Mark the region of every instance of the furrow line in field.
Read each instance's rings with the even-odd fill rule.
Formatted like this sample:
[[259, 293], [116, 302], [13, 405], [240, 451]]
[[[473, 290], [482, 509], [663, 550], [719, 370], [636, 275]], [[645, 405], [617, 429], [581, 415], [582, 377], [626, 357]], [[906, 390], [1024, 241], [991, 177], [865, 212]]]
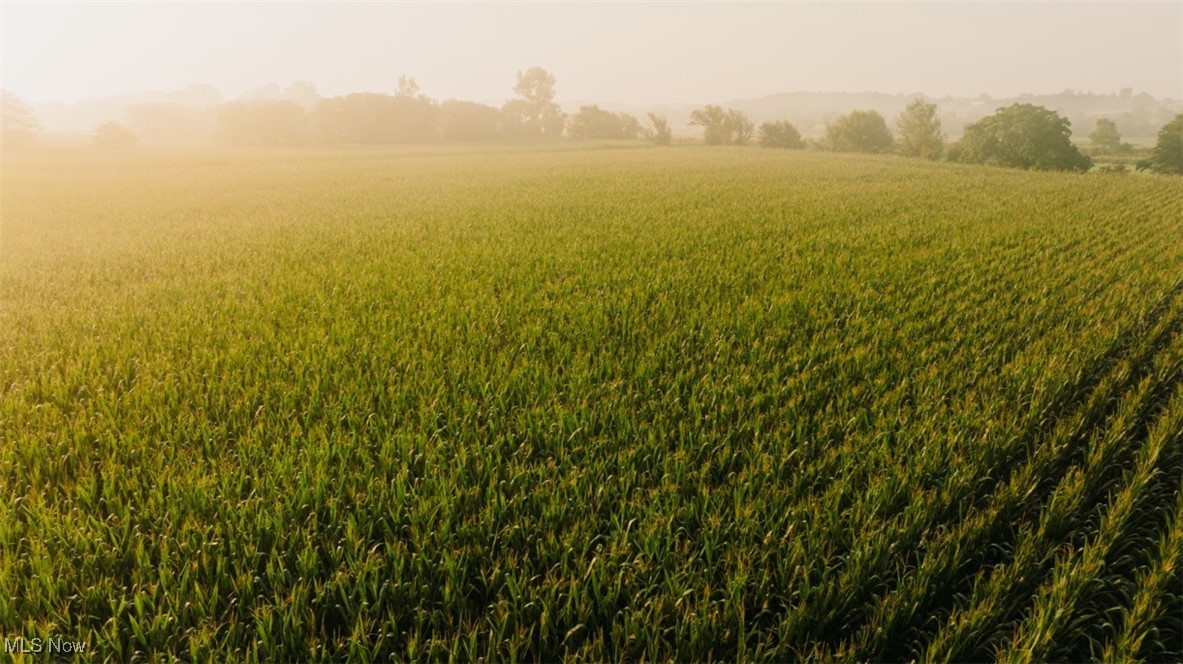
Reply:
[[[1183, 601], [1183, 492], [1177, 489], [1170, 526], [1159, 539], [1154, 556], [1149, 565], [1136, 575], [1134, 593], [1128, 604], [1124, 606], [1118, 619], [1118, 631], [1114, 638], [1105, 644], [1101, 656], [1102, 661], [1130, 661], [1150, 658], [1149, 652], [1155, 650], [1174, 651], [1176, 658], [1183, 655], [1183, 626], [1178, 625]], [[1156, 634], [1155, 624], [1167, 619], [1173, 620], [1176, 628], [1174, 634]], [[1183, 441], [1177, 440], [1172, 444], [1181, 445]], [[1175, 405], [1182, 411], [1183, 406]]]
[[[1059, 418], [1046, 436], [1032, 432], [1038, 442], [1026, 463], [1008, 476], [981, 511], [973, 512], [951, 529], [924, 530], [918, 539], [904, 542], [923, 556], [912, 570], [905, 572], [895, 588], [884, 593], [859, 614], [835, 608], [819, 632], [830, 634], [860, 626], [855, 638], [834, 652], [858, 658], [879, 658], [879, 653], [900, 642], [903, 635], [913, 627], [916, 616], [936, 608], [932, 603], [952, 600], [952, 593], [944, 592], [936, 598], [937, 589], [946, 588], [969, 569], [999, 554], [994, 547], [1006, 543], [997, 539], [1010, 524], [1039, 509], [1058, 477], [1074, 464], [1073, 458], [1083, 453], [1078, 443], [1117, 408], [1120, 395], [1143, 378], [1147, 365], [1173, 337], [1183, 323], [1183, 315], [1177, 311], [1183, 303], [1183, 288], [1176, 288], [1170, 295], [1172, 314], [1162, 318], [1163, 306], [1148, 318], [1155, 323], [1130, 357], [1120, 362], [1120, 351], [1140, 338], [1133, 330], [1105, 354], [1109, 370], [1085, 376], [1092, 386], [1066, 385], [1064, 392], [1088, 394], [1082, 406]], [[835, 592], [850, 593], [882, 571], [870, 564], [836, 581]], [[865, 538], [868, 555], [898, 544], [900, 533], [886, 533]], [[963, 487], [963, 491], [943, 493], [928, 505], [935, 513], [956, 508], [958, 495], [974, 487]], [[1023, 446], [1026, 436], [1012, 443]], [[931, 518], [927, 513], [920, 517], [926, 522]], [[818, 651], [818, 657], [829, 651]]]
[[1095, 585], [1102, 583], [1106, 564], [1112, 550], [1125, 535], [1132, 520], [1145, 504], [1150, 486], [1156, 481], [1177, 479], [1179, 468], [1176, 457], [1183, 427], [1183, 388], [1173, 401], [1175, 408], [1167, 410], [1154, 426], [1122, 488], [1109, 502], [1094, 537], [1081, 548], [1073, 550], [1057, 562], [1051, 577], [1037, 590], [1035, 603], [1000, 654], [999, 661], [1022, 663], [1046, 661], [1057, 657], [1055, 648], [1081, 635], [1070, 633], [1089, 609], [1088, 596]]
[[[1093, 460], [1086, 468], [1070, 474], [1070, 478], [1060, 485], [1040, 520], [1038, 528], [1026, 530], [1026, 535], [1019, 538], [1010, 561], [990, 571], [989, 577], [979, 582], [964, 603], [956, 607], [926, 647], [925, 658], [932, 661], [963, 661], [990, 656], [989, 645], [1005, 636], [1007, 623], [1025, 604], [1031, 592], [1035, 592], [1047, 573], [1053, 569], [1056, 556], [1072, 543], [1063, 541], [1079, 529], [1089, 509], [1103, 492], [1106, 478], [1119, 463], [1104, 457], [1105, 449], [1119, 444], [1133, 436], [1136, 443], [1145, 437], [1136, 429], [1147, 426], [1146, 417], [1139, 418], [1137, 411], [1155, 404], [1152, 394], [1141, 394], [1126, 402], [1122, 419], [1127, 421], [1104, 432], [1098, 446], [1089, 452]], [[1156, 452], [1144, 472], [1152, 474], [1159, 458]], [[1138, 451], [1139, 458], [1144, 457], [1149, 447], [1143, 444]], [[1177, 377], [1164, 385], [1171, 387], [1178, 385]], [[1161, 430], [1161, 419], [1155, 430]]]

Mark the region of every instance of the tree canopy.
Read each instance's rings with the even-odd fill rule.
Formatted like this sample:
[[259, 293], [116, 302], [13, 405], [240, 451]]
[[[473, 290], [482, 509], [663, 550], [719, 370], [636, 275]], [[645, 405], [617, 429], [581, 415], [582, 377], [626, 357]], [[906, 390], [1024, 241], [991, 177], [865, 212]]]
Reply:
[[894, 140], [883, 116], [874, 110], [856, 110], [826, 126], [825, 143], [831, 150], [846, 152], [884, 153], [892, 151], [894, 147]]
[[1086, 171], [1092, 167], [1092, 160], [1082, 154], [1070, 140], [1070, 122], [1050, 109], [1029, 104], [1012, 104], [968, 126], [960, 143], [959, 161], [1027, 169]]
[[704, 130], [704, 140], [709, 145], [725, 145], [729, 144], [742, 145], [749, 143], [754, 131], [754, 123], [743, 113], [733, 109], [725, 110], [721, 107], [716, 105], [708, 105], [690, 112], [690, 124], [694, 126], [701, 126]]
[[1156, 172], [1176, 174], [1183, 174], [1183, 114], [1179, 114], [1161, 128], [1151, 158], [1151, 166]]
[[438, 106], [440, 138], [449, 141], [463, 141], [486, 140], [494, 138], [498, 135], [500, 114], [497, 108], [475, 102], [449, 99]]
[[897, 128], [899, 133], [898, 144], [899, 152], [907, 156], [918, 157], [933, 160], [940, 158], [945, 148], [937, 106], [919, 99], [914, 99], [897, 118]]
[[1093, 130], [1089, 135], [1090, 146], [1101, 152], [1117, 152], [1121, 147], [1121, 138], [1114, 120], [1106, 118], [1102, 118], [1097, 120], [1096, 124]]
[[799, 131], [789, 121], [773, 121], [764, 123], [760, 126], [759, 135], [759, 141], [762, 146], [773, 148], [787, 148], [792, 149], [804, 147]]
[[643, 130], [646, 137], [656, 145], [667, 146], [671, 144], [672, 136], [668, 121], [665, 117], [652, 112], [648, 112], [647, 116], [651, 126]]
[[606, 139], [636, 139], [641, 131], [640, 123], [634, 116], [624, 113], [615, 113], [604, 110], [596, 105], [580, 107], [579, 111], [568, 120], [567, 131], [568, 135], [573, 138]]
[[513, 89], [518, 98], [508, 102], [502, 109], [502, 118], [503, 128], [507, 133], [527, 137], [536, 136], [556, 137], [562, 134], [564, 127], [564, 115], [558, 105], [554, 102], [556, 78], [551, 73], [540, 67], [533, 67], [526, 71], [517, 73], [517, 82]]
[[20, 98], [6, 90], [0, 89], [0, 121], [2, 145], [9, 147], [18, 147], [30, 144], [41, 130], [40, 125], [29, 106]]

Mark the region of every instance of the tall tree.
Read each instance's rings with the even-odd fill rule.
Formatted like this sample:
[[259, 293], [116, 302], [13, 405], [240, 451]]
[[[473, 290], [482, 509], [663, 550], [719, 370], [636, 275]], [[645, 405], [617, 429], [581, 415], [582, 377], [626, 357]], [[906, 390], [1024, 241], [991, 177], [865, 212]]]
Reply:
[[667, 146], [671, 144], [672, 136], [668, 121], [665, 117], [649, 111], [647, 114], [651, 127], [645, 130], [645, 134], [647, 138], [657, 145]]
[[1161, 128], [1150, 160], [1153, 170], [1163, 173], [1183, 174], [1183, 114], [1179, 114]]
[[704, 139], [707, 145], [722, 145], [730, 143], [730, 136], [727, 126], [727, 114], [722, 107], [715, 105], [709, 105], [693, 110], [690, 115], [690, 125], [702, 127]]
[[397, 142], [420, 142], [434, 140], [438, 137], [439, 115], [437, 105], [427, 96], [422, 94], [419, 86], [415, 79], [404, 75], [400, 76], [391, 109], [390, 122]]
[[1082, 154], [1070, 140], [1070, 121], [1047, 108], [1028, 104], [1012, 104], [966, 127], [960, 144], [959, 161], [996, 165], [1027, 169], [1088, 171], [1092, 166], [1092, 160]]
[[421, 92], [419, 86], [414, 78], [402, 74], [399, 79], [395, 96], [400, 98], [419, 99], [427, 99]]
[[754, 123], [743, 113], [733, 109], [725, 110], [721, 107], [716, 105], [708, 105], [690, 112], [690, 125], [703, 127], [704, 134], [704, 141], [709, 145], [745, 144], [749, 142], [754, 132]]
[[30, 108], [23, 100], [6, 90], [0, 89], [0, 126], [3, 130], [0, 134], [0, 144], [7, 147], [19, 147], [29, 145], [41, 130], [41, 126]]
[[561, 135], [564, 127], [564, 116], [559, 107], [554, 101], [556, 79], [551, 73], [540, 67], [533, 67], [526, 71], [517, 73], [517, 82], [513, 89], [518, 98], [508, 103], [503, 108], [503, 120], [512, 125], [516, 125], [518, 133], [527, 136], [543, 136], [552, 137]]
[[894, 140], [883, 116], [874, 110], [863, 111], [857, 110], [841, 117], [826, 127], [825, 141], [831, 150], [847, 152], [887, 153], [894, 148]]
[[914, 99], [897, 118], [898, 140], [897, 146], [903, 155], [934, 160], [940, 158], [944, 148], [944, 141], [937, 106], [919, 99]]
[[1108, 153], [1118, 151], [1121, 146], [1120, 134], [1119, 134], [1114, 120], [1106, 118], [1102, 118], [1097, 120], [1096, 124], [1093, 130], [1089, 135], [1090, 144], [1095, 149], [1099, 151]]
[[745, 114], [739, 111], [733, 109], [728, 112], [727, 124], [732, 133], [732, 143], [738, 145], [745, 145], [749, 143], [754, 133], [755, 127], [753, 121]]

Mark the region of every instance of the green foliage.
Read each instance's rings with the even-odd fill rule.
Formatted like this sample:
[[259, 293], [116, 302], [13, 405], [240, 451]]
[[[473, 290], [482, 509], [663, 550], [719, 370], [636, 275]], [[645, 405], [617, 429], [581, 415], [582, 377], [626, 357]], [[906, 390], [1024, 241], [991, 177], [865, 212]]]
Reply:
[[18, 147], [24, 147], [30, 145], [41, 131], [41, 127], [29, 106], [20, 98], [4, 89], [0, 88], [0, 146], [11, 148]]
[[760, 144], [765, 147], [774, 148], [784, 148], [795, 149], [805, 147], [797, 128], [787, 121], [761, 123], [760, 132]]
[[944, 150], [944, 141], [937, 106], [918, 98], [912, 101], [900, 115], [897, 121], [899, 151], [902, 155], [933, 160], [940, 159]]
[[743, 145], [749, 143], [754, 131], [754, 123], [742, 112], [732, 109], [725, 110], [721, 107], [716, 105], [709, 105], [690, 112], [690, 125], [704, 127], [704, 139], [707, 145]]
[[1122, 145], [1115, 121], [1107, 118], [1102, 118], [1097, 120], [1096, 124], [1093, 130], [1089, 135], [1090, 143], [1092, 147], [1100, 152], [1111, 153], [1119, 151]]
[[961, 162], [962, 150], [960, 141], [955, 141], [948, 144], [945, 149], [945, 157], [947, 161], [954, 162]]
[[106, 149], [128, 149], [136, 146], [137, 138], [134, 132], [126, 126], [114, 121], [109, 121], [97, 126], [93, 133], [92, 143], [95, 147]]
[[820, 153], [773, 159], [765, 150], [598, 148], [561, 143], [545, 151], [495, 147], [302, 150], [297, 157], [271, 150], [5, 153], [0, 315], [0, 633], [87, 640], [92, 661], [1090, 661], [1180, 661], [1183, 527], [1183, 190], [1169, 177], [1094, 178]]
[[825, 143], [831, 150], [845, 152], [886, 153], [894, 150], [894, 140], [883, 116], [875, 111], [862, 111], [856, 110], [828, 125], [825, 134]]
[[1161, 128], [1149, 164], [1151, 169], [1161, 173], [1176, 174], [1183, 174], [1183, 114], [1179, 114]]
[[966, 127], [961, 142], [960, 161], [1035, 170], [1065, 170], [1083, 172], [1092, 168], [1092, 160], [1082, 154], [1070, 140], [1070, 122], [1053, 111], [1029, 104], [1015, 104], [998, 110], [994, 114]]
[[569, 136], [573, 138], [596, 139], [636, 139], [641, 132], [641, 125], [634, 116], [624, 113], [614, 113], [606, 111], [595, 105], [580, 107], [579, 111], [568, 119], [567, 130]]

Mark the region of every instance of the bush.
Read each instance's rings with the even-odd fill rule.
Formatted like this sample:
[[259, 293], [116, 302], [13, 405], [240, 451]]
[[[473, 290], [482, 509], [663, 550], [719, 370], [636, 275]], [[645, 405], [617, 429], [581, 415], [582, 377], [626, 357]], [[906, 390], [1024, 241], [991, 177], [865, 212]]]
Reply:
[[826, 127], [826, 143], [830, 150], [846, 152], [888, 153], [894, 149], [894, 140], [883, 116], [875, 111], [854, 111], [842, 117]]
[[800, 134], [796, 128], [788, 121], [780, 121], [776, 122], [766, 122], [761, 125], [759, 135], [760, 144], [765, 147], [776, 148], [798, 149], [804, 147]]

